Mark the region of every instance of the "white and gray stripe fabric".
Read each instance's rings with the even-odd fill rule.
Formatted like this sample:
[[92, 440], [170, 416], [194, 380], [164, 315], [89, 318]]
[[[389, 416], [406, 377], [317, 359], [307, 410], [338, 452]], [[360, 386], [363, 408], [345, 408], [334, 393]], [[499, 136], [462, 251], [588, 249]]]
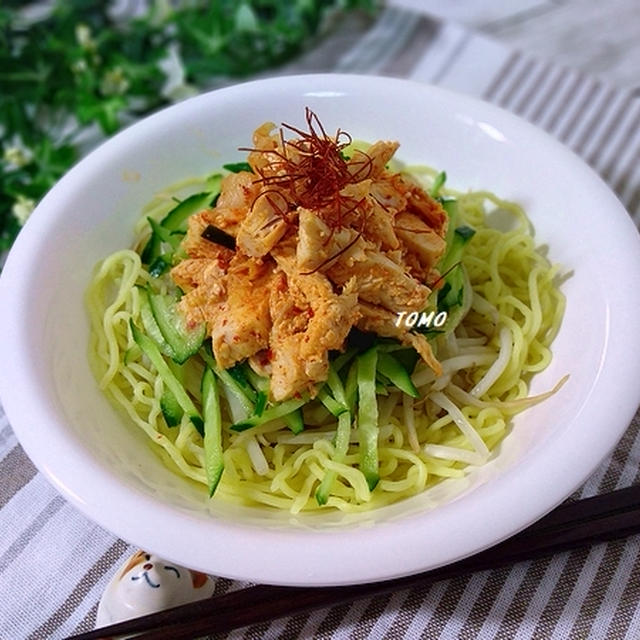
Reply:
[[[640, 221], [640, 96], [608, 85], [605, 81], [512, 50], [452, 23], [443, 23], [401, 9], [387, 8], [374, 20], [355, 14], [333, 25], [305, 54], [276, 73], [331, 71], [392, 75], [437, 84], [482, 98], [524, 117], [558, 138], [588, 162], [613, 189], [638, 225]], [[225, 637], [236, 639], [382, 639], [417, 638], [487, 640], [640, 638], [640, 535], [628, 539], [492, 571], [488, 571], [238, 630]], [[91, 522], [61, 498], [26, 457], [0, 409], [0, 639], [57, 639], [93, 627], [98, 601], [110, 577], [134, 549]], [[636, 416], [616, 450], [573, 497], [584, 497], [637, 483], [640, 470], [640, 416]], [[216, 593], [247, 586], [224, 578], [216, 578]]]

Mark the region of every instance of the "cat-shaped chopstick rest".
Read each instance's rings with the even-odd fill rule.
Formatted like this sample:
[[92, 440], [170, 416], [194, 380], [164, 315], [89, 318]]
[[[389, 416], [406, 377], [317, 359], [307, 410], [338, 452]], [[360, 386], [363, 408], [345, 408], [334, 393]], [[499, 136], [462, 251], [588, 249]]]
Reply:
[[99, 603], [96, 622], [98, 627], [155, 612], [211, 596], [214, 590], [213, 581], [205, 574], [182, 567], [165, 561], [152, 554], [138, 550], [123, 566], [110, 581]]

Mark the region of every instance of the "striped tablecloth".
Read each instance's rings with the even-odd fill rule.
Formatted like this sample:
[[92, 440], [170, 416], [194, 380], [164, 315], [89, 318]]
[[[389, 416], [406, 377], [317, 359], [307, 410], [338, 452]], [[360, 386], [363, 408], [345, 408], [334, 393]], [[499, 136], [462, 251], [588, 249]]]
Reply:
[[[640, 222], [640, 98], [632, 92], [609, 86], [606, 81], [516, 52], [459, 26], [390, 7], [374, 19], [353, 15], [337, 23], [303, 56], [277, 73], [332, 71], [400, 76], [443, 86], [488, 100], [528, 119], [554, 135], [587, 161], [610, 185], [636, 222]], [[489, 571], [261, 625], [230, 633], [229, 638], [376, 638], [514, 639], [537, 638], [640, 638], [640, 536], [495, 571]], [[110, 577], [134, 549], [86, 519], [58, 494], [26, 457], [0, 409], [0, 637], [4, 640], [58, 638], [93, 627], [99, 599]], [[574, 497], [583, 497], [636, 483], [640, 467], [640, 416], [636, 416], [618, 447]], [[220, 593], [246, 585], [218, 577], [215, 590]]]

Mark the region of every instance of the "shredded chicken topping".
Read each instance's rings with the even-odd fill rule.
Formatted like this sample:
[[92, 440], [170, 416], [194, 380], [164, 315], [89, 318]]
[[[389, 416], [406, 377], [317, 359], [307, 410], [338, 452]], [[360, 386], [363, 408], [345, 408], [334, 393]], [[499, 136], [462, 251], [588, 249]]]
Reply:
[[[266, 123], [255, 130], [248, 160], [252, 170], [226, 175], [215, 207], [191, 216], [183, 247], [188, 257], [172, 269], [171, 276], [185, 293], [179, 307], [190, 323], [205, 322], [217, 363], [225, 369], [247, 358], [255, 370], [270, 377], [272, 399], [278, 401], [304, 393], [315, 395], [317, 385], [328, 377], [329, 351], [342, 350], [352, 327], [397, 339], [414, 348], [438, 376], [442, 370], [425, 336], [395, 323], [397, 312], [424, 311], [430, 294], [440, 278], [436, 265], [444, 252], [448, 216], [439, 203], [403, 174], [392, 172], [386, 167], [399, 146], [397, 142], [380, 141], [347, 157], [343, 151], [352, 140], [339, 129], [335, 136], [327, 135], [314, 113], [307, 109], [308, 131]], [[212, 226], [235, 238], [235, 249], [208, 239], [202, 233]], [[297, 135], [285, 140], [284, 128]]]

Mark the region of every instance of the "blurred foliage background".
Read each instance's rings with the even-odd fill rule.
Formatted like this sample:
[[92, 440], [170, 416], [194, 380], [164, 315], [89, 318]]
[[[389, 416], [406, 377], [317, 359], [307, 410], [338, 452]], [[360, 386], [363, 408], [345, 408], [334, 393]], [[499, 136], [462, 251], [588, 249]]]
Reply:
[[152, 0], [148, 2], [108, 2], [104, 0], [61, 0], [31, 4], [14, 0], [3, 0], [0, 9], [0, 251], [8, 248], [42, 195], [78, 160], [88, 141], [97, 142], [127, 124], [161, 107], [205, 90], [221, 79], [245, 79], [252, 74], [276, 67], [296, 56], [317, 39], [329, 15], [352, 11], [376, 12], [377, 0]]

